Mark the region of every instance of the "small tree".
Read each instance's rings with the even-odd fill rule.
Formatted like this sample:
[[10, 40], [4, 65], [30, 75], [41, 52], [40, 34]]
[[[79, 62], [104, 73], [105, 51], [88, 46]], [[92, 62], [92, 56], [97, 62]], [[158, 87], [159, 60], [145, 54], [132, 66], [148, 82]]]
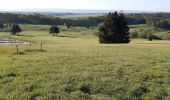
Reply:
[[15, 24], [12, 26], [11, 33], [13, 35], [17, 35], [18, 37], [18, 33], [20, 33], [22, 31], [20, 27], [18, 26], [20, 25]]
[[49, 34], [52, 34], [54, 36], [58, 34], [59, 34], [59, 28], [56, 26], [51, 26]]
[[5, 27], [3, 23], [0, 23], [0, 29], [4, 29]]
[[70, 25], [68, 24], [65, 25], [67, 26], [65, 27], [70, 28]]
[[68, 28], [70, 28], [71, 24], [70, 23], [72, 22], [67, 22], [63, 24]]
[[129, 35], [129, 26], [128, 28], [127, 23], [124, 15], [121, 13], [113, 12], [115, 13], [109, 13], [106, 17], [103, 23], [99, 25], [99, 37], [98, 35], [99, 39], [99, 42], [102, 43], [128, 43], [130, 42]]
[[90, 28], [90, 25], [87, 25], [86, 28]]
[[148, 34], [147, 39], [150, 41], [154, 40], [153, 39], [153, 35], [152, 34]]

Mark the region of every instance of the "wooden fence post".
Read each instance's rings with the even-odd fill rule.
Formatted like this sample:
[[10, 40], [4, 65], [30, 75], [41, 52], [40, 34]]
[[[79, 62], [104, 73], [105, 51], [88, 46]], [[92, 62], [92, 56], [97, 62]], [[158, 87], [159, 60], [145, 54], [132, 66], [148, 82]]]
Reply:
[[18, 45], [16, 43], [16, 52], [19, 53]]
[[42, 41], [40, 45], [41, 49], [40, 48], [41, 52], [43, 50], [42, 43]]
[[12, 41], [11, 32], [10, 34], [10, 42], [12, 46]]

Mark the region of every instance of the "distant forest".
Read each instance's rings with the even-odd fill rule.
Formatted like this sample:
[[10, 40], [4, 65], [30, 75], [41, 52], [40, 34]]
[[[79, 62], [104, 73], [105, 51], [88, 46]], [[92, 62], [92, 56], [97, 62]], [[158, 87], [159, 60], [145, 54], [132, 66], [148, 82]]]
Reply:
[[[24, 24], [33, 24], [50, 25], [63, 25], [74, 26], [87, 27], [98, 26], [99, 23], [103, 22], [103, 21], [106, 16], [102, 15], [104, 16], [88, 17], [79, 17], [75, 19], [71, 18], [63, 18], [51, 16], [47, 16], [38, 14], [29, 14], [31, 15], [22, 14], [4, 13], [0, 13], [0, 23], [7, 23]], [[156, 28], [159, 28], [170, 29], [170, 13], [132, 13], [128, 14], [124, 14], [126, 15], [126, 19], [128, 23], [128, 25], [147, 24], [150, 25]]]

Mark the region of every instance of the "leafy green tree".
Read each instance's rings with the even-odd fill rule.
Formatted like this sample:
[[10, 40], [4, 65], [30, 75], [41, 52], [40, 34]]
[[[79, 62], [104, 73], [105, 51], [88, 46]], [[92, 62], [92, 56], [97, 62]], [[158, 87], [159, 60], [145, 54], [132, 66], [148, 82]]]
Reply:
[[152, 34], [148, 34], [147, 38], [148, 38], [149, 41], [152, 41], [154, 39], [152, 37], [154, 36]]
[[22, 31], [19, 25], [15, 24], [13, 24], [11, 31], [11, 35], [17, 35], [18, 37], [18, 33], [20, 33]]
[[99, 37], [98, 35], [99, 39], [99, 42], [102, 43], [128, 43], [130, 42], [129, 35], [129, 26], [128, 28], [127, 24], [124, 14], [115, 12], [113, 13], [109, 13], [106, 17], [103, 23], [99, 25]]
[[0, 23], [0, 29], [4, 29], [5, 27], [3, 23]]
[[66, 23], [66, 27], [69, 28], [70, 28], [70, 24], [68, 23]]
[[58, 34], [59, 34], [59, 28], [56, 26], [51, 26], [49, 34], [52, 34], [54, 36]]

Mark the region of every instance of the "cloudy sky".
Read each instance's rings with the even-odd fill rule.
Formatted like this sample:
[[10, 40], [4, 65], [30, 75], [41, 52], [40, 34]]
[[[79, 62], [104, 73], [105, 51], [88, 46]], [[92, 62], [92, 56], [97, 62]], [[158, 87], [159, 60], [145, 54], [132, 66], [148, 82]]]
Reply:
[[150, 11], [163, 11], [170, 12], [170, 0], [0, 0], [0, 9], [3, 10], [7, 10], [12, 9], [10, 10], [18, 9], [22, 9], [27, 8], [25, 9], [32, 8], [52, 8], [69, 9], [90, 9], [97, 10], [95, 9], [104, 10], [102, 9], [107, 10], [133, 10]]

